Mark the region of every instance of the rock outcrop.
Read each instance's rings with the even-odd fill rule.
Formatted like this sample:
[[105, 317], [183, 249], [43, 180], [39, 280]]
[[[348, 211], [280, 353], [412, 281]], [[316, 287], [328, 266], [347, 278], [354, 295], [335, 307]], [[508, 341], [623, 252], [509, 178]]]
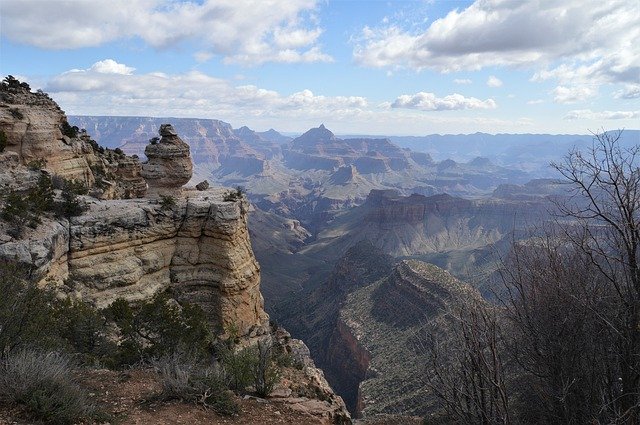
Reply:
[[176, 133], [171, 124], [164, 124], [160, 126], [159, 133], [161, 137], [159, 141], [150, 143], [145, 149], [145, 154], [149, 160], [142, 167], [142, 175], [148, 183], [150, 196], [167, 195], [173, 196], [179, 194], [181, 188], [191, 179], [193, 171], [193, 166], [191, 158], [189, 145], [184, 142]]
[[[7, 141], [6, 153], [4, 161], [11, 161], [15, 165], [28, 166], [33, 169], [44, 169], [50, 174], [68, 180], [79, 182], [91, 190], [94, 196], [103, 199], [131, 198], [144, 196], [147, 188], [146, 182], [140, 175], [141, 165], [137, 157], [126, 156], [121, 151], [102, 148], [84, 131], [70, 125], [63, 111], [48, 95], [40, 91], [33, 93], [25, 83], [10, 80], [0, 84], [0, 131], [5, 134]], [[12, 152], [11, 160], [7, 159]]]
[[0, 90], [0, 130], [6, 135], [7, 141], [6, 150], [17, 153], [19, 161], [23, 165], [39, 163], [55, 174], [67, 179], [80, 181], [88, 186], [94, 185], [95, 180], [87, 156], [93, 153], [91, 147], [69, 134], [63, 134], [62, 129], [68, 124], [64, 113], [55, 102], [44, 93], [33, 93], [25, 86], [3, 84]]
[[[55, 291], [62, 297], [72, 297], [103, 309], [117, 299], [133, 302], [147, 300], [160, 293], [168, 293], [175, 302], [195, 304], [202, 308], [216, 336], [222, 338], [232, 337], [242, 346], [276, 336], [280, 347], [300, 361], [300, 368], [282, 366], [289, 371], [279, 384], [280, 393], [270, 396], [302, 415], [324, 424], [348, 424], [351, 420], [342, 399], [336, 395], [310, 357], [308, 348], [281, 329], [275, 331], [269, 324], [260, 289], [260, 268], [252, 250], [247, 223], [249, 204], [245, 196], [229, 197], [227, 189], [180, 189], [191, 177], [190, 149], [177, 135], [169, 124], [159, 129], [163, 139], [147, 148], [148, 162], [140, 173], [140, 162], [120, 151], [101, 148], [84, 132], [76, 131], [71, 143], [88, 149], [80, 158], [88, 165], [87, 179], [81, 180], [77, 174], [62, 174], [63, 168], [55, 167], [46, 170], [25, 166], [23, 150], [12, 135], [10, 149], [0, 153], [0, 187], [16, 191], [16, 197], [31, 190], [39, 180], [54, 173], [89, 184], [89, 195], [79, 197], [88, 208], [69, 218], [58, 218], [48, 210], [38, 211], [39, 217], [18, 233], [7, 232], [12, 223], [0, 218], [0, 258], [24, 267], [28, 280]], [[309, 235], [297, 220], [275, 223], [280, 227], [284, 246], [293, 248]], [[147, 190], [141, 173], [148, 179], [154, 194], [173, 193], [184, 195], [170, 199], [119, 199], [124, 188], [132, 192], [125, 197]], [[58, 126], [47, 126], [36, 141], [45, 144], [57, 137]], [[29, 148], [34, 160], [41, 161], [38, 152], [51, 152], [55, 157], [55, 144], [45, 149], [37, 144]], [[24, 119], [16, 116], [2, 121], [4, 127], [13, 131]], [[44, 94], [30, 94], [42, 100], [43, 105], [55, 104]], [[28, 88], [20, 85], [16, 88], [29, 100]]]
[[204, 309], [214, 329], [221, 333], [232, 327], [248, 335], [267, 323], [268, 318], [263, 309], [259, 268], [252, 251], [246, 224], [248, 204], [244, 201], [223, 202], [224, 190], [212, 190], [192, 193], [188, 200], [182, 198], [173, 209], [164, 209], [157, 202], [146, 200], [125, 200], [91, 203], [89, 211], [68, 221], [48, 221], [21, 240], [12, 240], [0, 245], [0, 257], [15, 259], [32, 268], [31, 277], [43, 285], [55, 286], [58, 290], [101, 307], [107, 306], [117, 298], [133, 301], [149, 299], [157, 293], [170, 290], [177, 300], [198, 304]]

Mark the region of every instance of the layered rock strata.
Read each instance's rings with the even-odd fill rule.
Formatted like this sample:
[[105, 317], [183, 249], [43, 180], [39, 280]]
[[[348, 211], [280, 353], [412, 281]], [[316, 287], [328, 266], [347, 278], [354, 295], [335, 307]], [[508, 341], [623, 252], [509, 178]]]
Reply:
[[161, 137], [159, 141], [155, 143], [150, 143], [145, 149], [145, 154], [149, 160], [142, 167], [142, 175], [148, 183], [150, 196], [167, 195], [176, 195], [180, 193], [180, 188], [184, 185], [191, 179], [193, 171], [193, 166], [191, 158], [189, 145], [184, 142], [177, 134], [171, 124], [164, 124], [160, 126], [159, 133]]
[[118, 298], [133, 301], [144, 300], [169, 289], [178, 301], [186, 301], [200, 305], [205, 311], [213, 327], [221, 334], [231, 327], [250, 334], [252, 328], [263, 326], [268, 319], [263, 310], [263, 301], [259, 286], [260, 281], [259, 266], [252, 252], [246, 222], [247, 201], [223, 202], [224, 190], [211, 190], [203, 192], [193, 192], [192, 198], [179, 200], [173, 209], [164, 209], [156, 202], [145, 200], [125, 200], [91, 203], [90, 211], [69, 221], [49, 222], [39, 226], [38, 232], [25, 240], [11, 241], [0, 246], [0, 256], [33, 265], [32, 278], [46, 285], [54, 285], [61, 291], [90, 302], [98, 307], [105, 307]]
[[79, 182], [91, 189], [94, 196], [103, 199], [132, 198], [145, 196], [147, 188], [146, 181], [140, 176], [141, 164], [137, 158], [124, 155], [121, 151], [105, 149], [97, 145], [86, 132], [70, 126], [64, 113], [56, 103], [46, 94], [39, 91], [34, 93], [24, 84], [2, 82], [0, 86], [0, 131], [6, 136], [5, 161], [10, 157], [14, 176], [21, 171], [15, 169], [17, 165], [27, 166], [33, 169], [44, 169], [50, 174], [68, 180]]

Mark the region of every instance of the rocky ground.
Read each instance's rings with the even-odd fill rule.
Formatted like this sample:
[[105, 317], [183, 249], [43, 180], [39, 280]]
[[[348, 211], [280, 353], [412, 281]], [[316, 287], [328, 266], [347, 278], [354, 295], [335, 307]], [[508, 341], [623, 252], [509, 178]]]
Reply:
[[[143, 369], [134, 369], [126, 371], [88, 370], [80, 380], [90, 391], [90, 395], [108, 420], [101, 422], [86, 422], [82, 425], [104, 423], [123, 425], [154, 424], [160, 425], [239, 424], [253, 425], [272, 424], [303, 424], [316, 425], [333, 423], [329, 419], [318, 416], [320, 407], [315, 405], [321, 402], [303, 397], [290, 397], [290, 391], [283, 388], [274, 390], [273, 395], [266, 399], [249, 396], [235, 398], [240, 407], [240, 414], [232, 416], [224, 416], [190, 403], [175, 401], [164, 402], [154, 401], [161, 390], [156, 374], [153, 370]], [[29, 420], [22, 410], [0, 406], [0, 425], [23, 425], [40, 423]]]

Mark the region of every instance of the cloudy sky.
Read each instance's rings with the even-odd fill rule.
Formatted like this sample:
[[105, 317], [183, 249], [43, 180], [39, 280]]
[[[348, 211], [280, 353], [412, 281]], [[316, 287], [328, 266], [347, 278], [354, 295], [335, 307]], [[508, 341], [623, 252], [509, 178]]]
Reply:
[[300, 132], [321, 123], [340, 134], [424, 135], [434, 133], [510, 132], [515, 133], [586, 133], [591, 130], [640, 127], [640, 0], [432, 0], [426, 1], [203, 0], [0, 0], [0, 73], [12, 75], [50, 93], [68, 114], [215, 118], [261, 131], [272, 127], [284, 132]]

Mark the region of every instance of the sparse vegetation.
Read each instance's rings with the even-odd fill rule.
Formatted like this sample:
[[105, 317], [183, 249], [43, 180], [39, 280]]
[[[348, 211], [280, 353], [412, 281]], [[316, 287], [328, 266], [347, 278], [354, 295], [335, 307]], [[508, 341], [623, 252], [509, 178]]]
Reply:
[[242, 199], [245, 193], [245, 189], [241, 186], [237, 186], [235, 190], [236, 191], [230, 191], [226, 193], [222, 199], [226, 202], [235, 202]]
[[230, 386], [233, 390], [239, 393], [247, 392], [247, 388], [252, 387], [255, 393], [260, 396], [264, 397], [270, 394], [274, 387], [280, 381], [280, 376], [273, 349], [271, 340], [261, 340], [256, 345], [240, 349], [236, 349], [232, 346], [222, 346], [218, 347], [218, 351], [222, 364], [227, 372]]
[[80, 215], [89, 208], [86, 203], [79, 198], [79, 193], [86, 193], [87, 191], [86, 186], [80, 182], [66, 181], [62, 189], [61, 194], [62, 200], [55, 203], [55, 213], [56, 217], [69, 219], [76, 216]]
[[95, 409], [89, 399], [88, 394], [73, 378], [74, 370], [68, 357], [56, 352], [44, 352], [24, 349], [12, 352], [0, 361], [0, 399], [6, 403], [24, 406], [34, 419], [54, 424], [72, 424], [94, 415]]
[[160, 198], [159, 203], [162, 211], [163, 210], [172, 210], [176, 205], [176, 201], [175, 197], [168, 195], [160, 195]]
[[5, 149], [7, 145], [7, 137], [4, 131], [0, 130], [0, 153], [4, 152]]
[[493, 424], [524, 423], [562, 423], [571, 424], [594, 423], [637, 424], [640, 417], [640, 256], [640, 145], [625, 150], [618, 145], [620, 132], [596, 134], [592, 148], [586, 152], [572, 150], [561, 163], [554, 165], [573, 191], [572, 196], [556, 204], [560, 213], [554, 224], [526, 241], [515, 243], [500, 270], [505, 289], [498, 318], [477, 306], [457, 315], [458, 319], [445, 339], [448, 345], [432, 350], [432, 360], [436, 366], [434, 391], [451, 417], [464, 422]]
[[38, 159], [30, 161], [27, 165], [27, 166], [30, 170], [35, 171], [41, 170], [45, 167], [47, 163], [46, 159], [42, 158], [44, 159]]
[[40, 176], [36, 186], [25, 193], [17, 191], [12, 191], [5, 196], [4, 201], [4, 206], [0, 215], [5, 220], [14, 226], [8, 231], [11, 236], [20, 238], [26, 226], [35, 228], [40, 224], [42, 215], [53, 210], [55, 206], [54, 200], [54, 196], [51, 179], [48, 175], [43, 173]]
[[118, 366], [129, 365], [170, 354], [175, 351], [182, 351], [191, 353], [196, 357], [206, 357], [210, 351], [213, 338], [203, 311], [200, 307], [188, 304], [180, 305], [165, 295], [159, 295], [150, 300], [134, 306], [121, 299], [117, 300], [105, 311], [106, 317], [116, 325], [121, 338], [120, 348], [114, 363]]
[[206, 408], [210, 408], [223, 415], [231, 415], [236, 414], [240, 411], [228, 387], [227, 377], [223, 368], [216, 362], [208, 364], [182, 352], [174, 352], [153, 362], [155, 368], [159, 374], [162, 387], [162, 393], [160, 397], [165, 400], [177, 399], [201, 405]]
[[76, 138], [81, 130], [76, 126], [71, 126], [66, 120], [60, 125], [62, 134], [70, 138]]
[[17, 79], [11, 75], [4, 78], [0, 87], [3, 90], [11, 90], [24, 89], [30, 92], [30, 88], [29, 84], [25, 82], [21, 82]]
[[277, 368], [274, 364], [273, 347], [271, 340], [262, 340], [258, 342], [256, 349], [257, 359], [253, 374], [254, 376], [254, 385], [256, 394], [262, 397], [268, 396], [273, 390], [275, 386], [280, 380], [280, 376]]
[[149, 138], [149, 143], [152, 145], [156, 145], [159, 141], [160, 140], [159, 137], [154, 137], [150, 139]]

